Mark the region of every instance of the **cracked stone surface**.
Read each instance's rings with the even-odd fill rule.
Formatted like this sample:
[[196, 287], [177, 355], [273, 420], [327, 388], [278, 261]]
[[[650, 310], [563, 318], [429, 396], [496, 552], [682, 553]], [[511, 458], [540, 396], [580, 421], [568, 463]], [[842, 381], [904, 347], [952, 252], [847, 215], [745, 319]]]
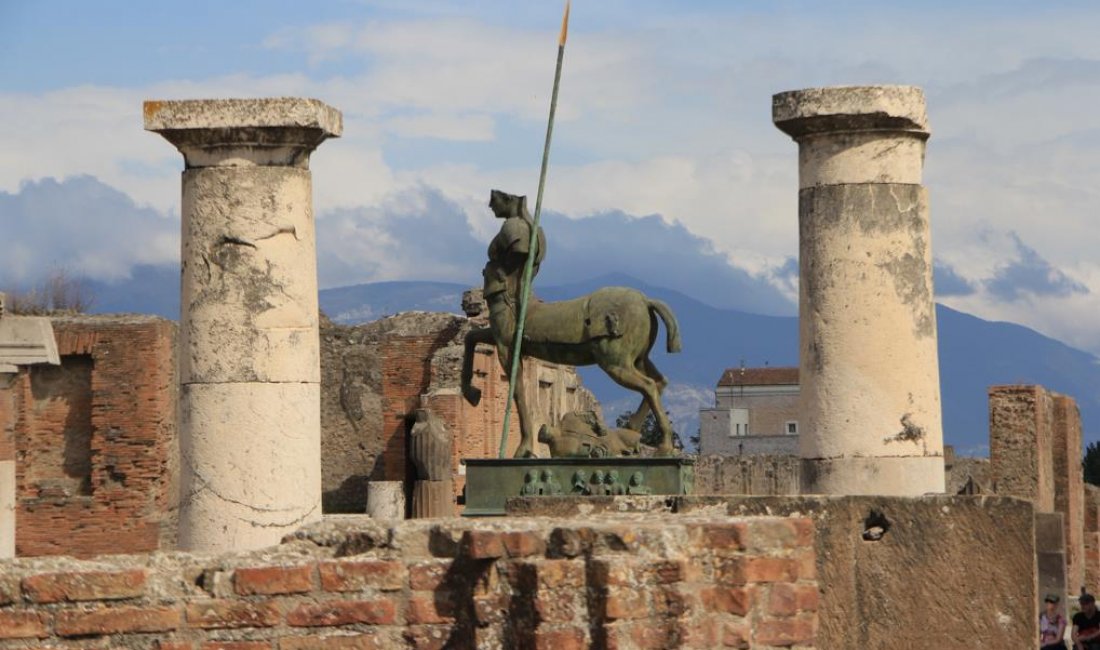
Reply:
[[322, 140], [341, 134], [341, 113], [315, 99], [284, 98], [145, 102], [145, 127], [167, 138], [184, 156], [182, 215], [182, 271], [180, 367], [182, 497], [180, 523], [180, 548], [212, 552], [263, 547], [277, 542], [283, 534], [321, 517], [320, 380], [316, 254], [309, 155]]
[[914, 495], [944, 491], [942, 426], [927, 191], [920, 185], [925, 143], [929, 135], [922, 90], [905, 86], [819, 88], [781, 93], [772, 98], [775, 125], [798, 141], [800, 174], [799, 217], [800, 265], [800, 456], [804, 459], [803, 490], [808, 493]]

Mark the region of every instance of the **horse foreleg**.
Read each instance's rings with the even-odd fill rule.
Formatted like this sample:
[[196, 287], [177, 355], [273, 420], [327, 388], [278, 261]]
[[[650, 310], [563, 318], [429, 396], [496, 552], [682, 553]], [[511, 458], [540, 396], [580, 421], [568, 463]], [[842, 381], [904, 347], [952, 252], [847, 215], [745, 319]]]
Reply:
[[465, 346], [461, 377], [461, 389], [464, 397], [472, 406], [477, 406], [481, 398], [481, 390], [472, 385], [473, 368], [477, 345], [482, 343], [493, 344], [494, 340], [491, 328], [487, 327], [472, 330], [468, 332], [464, 340]]
[[535, 424], [528, 405], [526, 392], [524, 388], [523, 374], [523, 361], [521, 357], [519, 372], [517, 373], [514, 397], [520, 422], [521, 434], [520, 443], [515, 453], [514, 458], [535, 457], [533, 429]]

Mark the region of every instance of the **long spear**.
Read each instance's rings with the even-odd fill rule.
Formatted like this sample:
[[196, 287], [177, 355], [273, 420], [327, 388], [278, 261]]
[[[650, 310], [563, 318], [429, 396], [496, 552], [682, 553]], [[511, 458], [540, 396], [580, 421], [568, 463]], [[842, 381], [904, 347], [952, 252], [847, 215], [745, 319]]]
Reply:
[[548, 165], [549, 154], [561, 75], [565, 45], [567, 38], [570, 2], [567, 0], [565, 7], [559, 39], [556, 67], [540, 173], [536, 203], [527, 256], [523, 272], [516, 329], [513, 345], [507, 400], [499, 451], [499, 457], [503, 458], [506, 452], [512, 404], [520, 364], [522, 341], [534, 263], [537, 255], [539, 223]]

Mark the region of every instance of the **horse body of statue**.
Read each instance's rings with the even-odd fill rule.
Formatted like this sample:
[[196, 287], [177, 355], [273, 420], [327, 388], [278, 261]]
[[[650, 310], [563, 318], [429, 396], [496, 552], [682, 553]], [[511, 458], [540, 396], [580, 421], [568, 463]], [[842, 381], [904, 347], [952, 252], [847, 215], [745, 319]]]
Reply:
[[[664, 322], [667, 331], [666, 350], [677, 353], [681, 346], [677, 322], [667, 305], [634, 289], [623, 287], [606, 287], [579, 298], [558, 302], [542, 302], [532, 297], [528, 304], [524, 327], [521, 357], [532, 357], [551, 362], [578, 366], [597, 365], [618, 384], [642, 394], [641, 404], [628, 420], [628, 428], [639, 432], [648, 412], [654, 412], [662, 437], [656, 452], [666, 455], [672, 453], [672, 428], [661, 402], [661, 394], [668, 383], [648, 357], [658, 335], [658, 319]], [[489, 308], [489, 327], [472, 330], [465, 339], [465, 355], [462, 372], [462, 391], [467, 400], [476, 405], [480, 400], [480, 391], [471, 385], [475, 346], [482, 343], [495, 345], [502, 368], [509, 370], [517, 324], [523, 267], [528, 253], [532, 223], [526, 212], [524, 199], [493, 190], [490, 204], [497, 216], [506, 220], [501, 232], [490, 246], [489, 260], [484, 270], [484, 296]], [[521, 438], [516, 457], [534, 455], [534, 422], [522, 386], [522, 373], [518, 373], [515, 399], [520, 420]], [[540, 263], [545, 252], [545, 241], [540, 229], [535, 261]]]

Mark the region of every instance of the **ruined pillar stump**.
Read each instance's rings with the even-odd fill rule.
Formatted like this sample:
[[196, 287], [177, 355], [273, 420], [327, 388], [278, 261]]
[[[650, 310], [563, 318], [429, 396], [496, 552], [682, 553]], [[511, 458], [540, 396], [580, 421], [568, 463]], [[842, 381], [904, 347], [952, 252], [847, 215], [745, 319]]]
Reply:
[[773, 122], [799, 144], [800, 336], [800, 455], [803, 459], [803, 489], [804, 493], [907, 495], [944, 492], [944, 477], [941, 415], [927, 192], [920, 182], [928, 129], [923, 94], [919, 88], [902, 86], [813, 88], [781, 93], [773, 97]]
[[278, 99], [145, 102], [145, 129], [161, 134], [183, 153], [186, 168], [182, 179], [182, 276], [180, 341], [181, 475], [180, 548], [209, 552], [255, 548], [277, 543], [284, 534], [321, 517], [319, 350], [316, 259], [309, 154], [325, 139], [342, 133], [341, 113], [314, 99], [282, 98]]

